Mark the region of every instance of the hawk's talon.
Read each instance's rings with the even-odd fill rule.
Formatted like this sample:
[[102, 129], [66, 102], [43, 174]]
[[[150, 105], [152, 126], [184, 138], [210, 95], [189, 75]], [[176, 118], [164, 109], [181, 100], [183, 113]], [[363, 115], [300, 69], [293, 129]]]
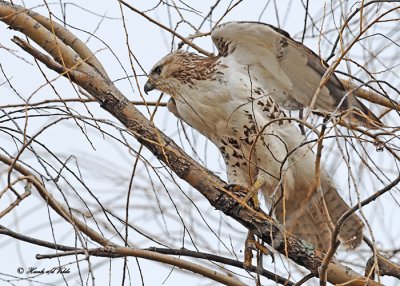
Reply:
[[234, 192], [239, 192], [244, 189], [244, 187], [238, 184], [230, 183], [232, 184], [228, 184], [224, 186], [224, 190], [225, 189], [231, 192], [236, 193]]
[[267, 247], [256, 241], [256, 240], [252, 231], [249, 231], [245, 242], [244, 253], [244, 268], [248, 270], [251, 266], [251, 264], [253, 256], [252, 250], [258, 251], [263, 255], [270, 255], [273, 263], [275, 262], [275, 258], [273, 252], [270, 251]]
[[240, 198], [239, 203], [243, 205], [248, 205], [255, 209], [257, 211], [260, 207], [257, 194], [258, 193], [258, 189], [256, 190], [252, 188], [250, 188], [237, 184], [232, 183], [225, 186], [224, 187], [226, 190], [232, 193]]
[[[276, 195], [274, 189], [284, 188], [283, 199], [273, 204], [277, 211], [277, 216], [289, 231], [315, 244], [320, 251], [326, 251], [331, 245], [331, 223], [335, 224], [342, 215], [351, 210], [338, 193], [334, 182], [325, 169], [321, 166], [318, 186], [324, 195], [322, 199], [316, 196], [314, 177], [312, 175], [317, 158], [310, 148], [303, 144], [305, 139], [292, 120], [286, 120], [284, 109], [297, 109], [308, 106], [310, 111], [321, 110], [322, 114], [334, 112], [329, 118], [335, 119], [338, 114], [345, 112], [350, 113], [347, 119], [338, 117], [351, 127], [356, 123], [369, 128], [372, 121], [381, 122], [356, 97], [347, 94], [353, 87], [345, 87], [334, 74], [326, 78], [327, 85], [320, 95], [311, 100], [312, 94], [309, 90], [319, 87], [321, 78], [327, 69], [320, 57], [301, 44], [295, 44], [286, 32], [266, 24], [242, 22], [233, 22], [219, 25], [210, 33], [220, 55], [216, 57], [204, 57], [181, 50], [176, 51], [162, 58], [149, 73], [148, 80], [144, 87], [145, 92], [157, 89], [170, 95], [176, 101], [170, 101], [169, 110], [189, 125], [192, 126], [218, 146], [226, 164], [229, 181], [242, 184], [248, 188], [233, 184], [228, 185], [225, 193], [221, 192], [218, 199], [227, 204], [224, 209], [236, 211], [246, 208], [258, 208], [257, 191], [261, 189], [266, 196]], [[354, 247], [362, 242], [364, 224], [355, 213], [346, 219], [339, 237], [345, 244]], [[275, 74], [285, 78], [284, 82], [269, 76]], [[226, 193], [230, 194], [236, 200], [225, 200]], [[252, 97], [253, 93], [260, 95], [257, 99]], [[303, 64], [304, 57], [309, 64]], [[280, 63], [270, 65], [271, 61]], [[273, 122], [279, 118], [283, 121]], [[357, 238], [349, 242], [353, 237]]]
[[270, 255], [271, 257], [272, 263], [276, 262], [275, 261], [274, 253], [267, 247], [260, 243], [256, 241], [255, 242], [255, 250], [259, 250], [262, 254], [266, 256], [266, 255]]
[[252, 249], [249, 247], [245, 246], [244, 257], [243, 267], [245, 270], [249, 270], [251, 268], [252, 264], [252, 260], [253, 256]]
[[248, 189], [248, 191], [246, 195], [242, 201], [243, 204], [248, 204], [254, 208], [256, 210], [260, 209], [260, 204], [258, 198], [258, 188], [257, 190], [250, 188], [252, 189]]

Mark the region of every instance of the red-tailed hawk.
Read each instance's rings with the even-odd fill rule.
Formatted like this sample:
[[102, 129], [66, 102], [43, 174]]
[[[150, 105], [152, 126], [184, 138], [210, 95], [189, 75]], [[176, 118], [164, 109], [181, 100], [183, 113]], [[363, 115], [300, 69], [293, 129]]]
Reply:
[[[197, 54], [178, 50], [162, 58], [152, 69], [144, 89], [146, 93], [155, 88], [170, 95], [169, 109], [177, 116], [212, 141], [219, 149], [225, 161], [229, 182], [251, 188], [257, 180], [269, 205], [274, 206], [277, 219], [291, 232], [315, 244], [318, 249], [325, 251], [330, 247], [331, 227], [349, 207], [339, 195], [334, 183], [325, 170], [321, 167], [321, 186], [315, 186], [315, 155], [311, 149], [312, 144], [302, 144], [306, 141], [294, 121], [278, 120], [286, 116], [282, 109], [297, 109], [308, 106], [327, 68], [321, 59], [304, 45], [295, 41], [285, 32], [267, 24], [248, 22], [232, 22], [217, 26], [210, 35], [219, 52], [218, 56], [204, 57]], [[313, 108], [319, 111], [336, 113], [351, 109], [375, 119], [370, 111], [355, 98], [348, 94], [336, 76], [332, 75], [320, 92]], [[339, 236], [340, 240], [347, 246], [354, 247], [360, 244], [363, 236], [363, 222], [353, 213], [344, 224]], [[323, 195], [329, 215], [325, 214], [321, 194]], [[322, 191], [318, 196], [317, 187]]]

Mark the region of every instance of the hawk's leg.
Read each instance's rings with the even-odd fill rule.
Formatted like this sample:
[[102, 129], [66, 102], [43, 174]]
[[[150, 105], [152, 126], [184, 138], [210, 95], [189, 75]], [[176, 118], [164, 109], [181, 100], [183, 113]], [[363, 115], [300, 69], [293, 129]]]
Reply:
[[[250, 266], [251, 268], [253, 255], [252, 251], [255, 250], [262, 254], [263, 255], [271, 255], [273, 261], [275, 260], [274, 257], [273, 253], [266, 247], [257, 241], [253, 232], [249, 231], [245, 242], [244, 259], [244, 268], [249, 270]], [[262, 258], [261, 256], [258, 264], [262, 264]]]
[[258, 192], [263, 185], [265, 184], [265, 180], [261, 179], [262, 178], [257, 178], [257, 179], [248, 191], [246, 195], [243, 200], [244, 203], [246, 203], [251, 200], [254, 204], [255, 209], [259, 209]]
[[224, 188], [239, 198], [238, 201], [241, 205], [247, 205], [255, 209], [258, 209], [259, 207], [258, 194], [251, 189], [253, 188], [249, 188], [238, 184], [229, 184], [224, 187]]
[[[241, 198], [240, 203], [245, 205], [247, 204], [257, 210], [260, 206], [258, 198], [258, 192], [260, 188], [264, 185], [265, 181], [262, 179], [258, 178], [254, 184], [250, 188], [235, 184], [230, 184], [225, 187], [226, 189]], [[274, 259], [273, 253], [266, 247], [257, 241], [253, 232], [249, 231], [245, 242], [244, 253], [244, 268], [247, 269], [251, 268], [253, 255], [252, 251], [255, 250], [264, 255], [271, 254], [273, 261]], [[261, 263], [261, 257], [259, 261]]]
[[224, 187], [226, 189], [240, 198], [244, 197], [240, 201], [243, 205], [247, 204], [255, 209], [259, 209], [260, 206], [258, 198], [258, 192], [260, 188], [264, 185], [265, 181], [264, 179], [257, 178], [256, 182], [249, 188], [241, 185], [235, 184], [230, 184]]

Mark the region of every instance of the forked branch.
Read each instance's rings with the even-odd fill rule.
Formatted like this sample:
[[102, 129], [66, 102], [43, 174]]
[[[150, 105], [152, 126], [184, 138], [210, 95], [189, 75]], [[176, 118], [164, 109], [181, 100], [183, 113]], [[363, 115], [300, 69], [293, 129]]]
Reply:
[[[150, 150], [159, 160], [163, 162], [175, 173], [206, 197], [212, 206], [239, 222], [281, 253], [300, 265], [306, 267], [313, 275], [318, 276], [318, 269], [323, 260], [322, 254], [316, 251], [313, 245], [285, 232], [282, 226], [262, 211], [258, 211], [240, 203], [240, 198], [224, 190], [226, 183], [196, 162], [169, 138], [144, 117], [136, 108], [114, 85], [110, 80], [105, 70], [95, 56], [82, 42], [63, 27], [46, 18], [24, 8], [0, 0], [0, 19], [14, 29], [26, 35], [47, 52], [50, 56], [43, 54], [25, 41], [16, 37], [13, 40], [23, 49], [50, 68], [84, 89], [100, 103], [101, 107], [108, 111], [126, 127], [136, 139]], [[330, 262], [327, 267], [327, 280], [333, 284], [342, 283], [363, 277], [350, 269], [336, 262]], [[65, 209], [57, 203], [49, 205], [74, 226], [80, 221], [74, 221]], [[88, 236], [103, 245], [108, 245], [104, 238]], [[133, 250], [128, 248], [123, 248], [122, 254], [130, 255]], [[378, 285], [372, 280], [369, 285]], [[84, 230], [84, 226], [79, 226], [79, 230]], [[14, 167], [19, 165], [10, 162]]]

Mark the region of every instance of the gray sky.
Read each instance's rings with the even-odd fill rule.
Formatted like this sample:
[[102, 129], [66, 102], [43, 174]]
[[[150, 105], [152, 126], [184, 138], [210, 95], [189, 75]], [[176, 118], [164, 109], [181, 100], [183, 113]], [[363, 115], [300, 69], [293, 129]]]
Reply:
[[[124, 219], [127, 191], [136, 155], [123, 143], [125, 139], [137, 151], [139, 146], [135, 139], [107, 124], [108, 120], [118, 127], [123, 127], [96, 103], [89, 103], [86, 110], [81, 104], [70, 103], [71, 113], [90, 118], [91, 114], [106, 121], [100, 126], [119, 140], [98, 131], [90, 120], [79, 126], [88, 133], [86, 137], [73, 120], [68, 119], [40, 134], [37, 139], [67, 164], [71, 172], [66, 171], [48, 151], [37, 143], [33, 149], [56, 169], [41, 166], [31, 151], [24, 152], [21, 159], [54, 177], [60, 169], [67, 180], [60, 180], [58, 186], [62, 191], [64, 198], [51, 181], [44, 180], [54, 196], [65, 203], [65, 198], [80, 218], [93, 210], [104, 235], [119, 243], [118, 234], [125, 232], [122, 224], [115, 218], [100, 211], [99, 203], [113, 214]], [[129, 215], [131, 224], [138, 230], [155, 237], [166, 246], [178, 248], [185, 247], [232, 257], [240, 256], [246, 234], [245, 228], [215, 210], [195, 191], [162, 166], [146, 149], [141, 154], [144, 159], [139, 162], [134, 179]], [[71, 1], [48, 2], [54, 16], [62, 18], [60, 2], [64, 3], [67, 28], [86, 42], [102, 63], [110, 77], [125, 96], [131, 100], [142, 100], [140, 91], [146, 80], [144, 74], [163, 56], [171, 50], [172, 36], [138, 14], [123, 7], [126, 28], [125, 32], [118, 1]], [[399, 173], [397, 163], [387, 152], [377, 152], [372, 144], [364, 143], [367, 152], [357, 147], [361, 157], [352, 154], [349, 169], [345, 163], [335, 138], [326, 142], [325, 166], [334, 177], [344, 198], [353, 205], [357, 202], [356, 189], [362, 199], [367, 197], [393, 179]], [[4, 73], [17, 92], [7, 84], [0, 85], [0, 106], [21, 103], [29, 98], [31, 103], [58, 97], [44, 78], [32, 58], [10, 41], [13, 35], [22, 35], [0, 23], [0, 44], [12, 50], [12, 54], [0, 46], [0, 61], [4, 74], [0, 74], [0, 83], [5, 81]], [[81, 244], [73, 234], [73, 229], [47, 208], [42, 199], [32, 190], [33, 194], [12, 212], [3, 218], [1, 224], [15, 231], [37, 238], [68, 245]], [[388, 38], [378, 36], [368, 37], [350, 51], [348, 58], [363, 64], [376, 77], [387, 81], [399, 89], [399, 59], [394, 57], [399, 51], [387, 38], [400, 43], [399, 36], [394, 33], [396, 23], [386, 22], [372, 29], [370, 35], [382, 33]], [[249, 0], [241, 3], [225, 16], [221, 22], [243, 20], [270, 23], [288, 31], [297, 40], [301, 40], [304, 26], [305, 11], [301, 1], [263, 1]], [[344, 16], [354, 11], [353, 3], [311, 1], [304, 43], [314, 51], [327, 58]], [[204, 165], [225, 179], [223, 163], [215, 147], [187, 126], [183, 130], [181, 122], [161, 106], [154, 117], [155, 124]], [[399, 248], [397, 220], [392, 218], [400, 217], [397, 189], [363, 209], [377, 244], [385, 249]], [[59, 260], [36, 260], [35, 255], [55, 252], [0, 236], [1, 273], [21, 277], [15, 270], [19, 267], [35, 267], [49, 269], [58, 265]], [[214, 285], [208, 279], [156, 262], [140, 259], [139, 263], [145, 285]], [[121, 284], [123, 259], [91, 258], [96, 285]], [[185, 19], [197, 28], [216, 1], [175, 1]], [[61, 98], [77, 97], [76, 88], [64, 78], [40, 65]], [[26, 123], [27, 134], [34, 135], [44, 126], [63, 116], [59, 109], [37, 110], [37, 115], [49, 112], [54, 115], [32, 118]], [[92, 278], [86, 276], [87, 262], [80, 262], [83, 277], [79, 276], [73, 256], [59, 261], [72, 271], [65, 277], [70, 285], [85, 283], [92, 284]], [[180, 14], [161, 3], [157, 8], [146, 14], [167, 26], [174, 28], [180, 20]], [[287, 277], [289, 272], [295, 273], [295, 279], [302, 277], [297, 266], [278, 256], [275, 266], [266, 256], [263, 267]], [[367, 248], [362, 246], [363, 251], [349, 254], [340, 249], [338, 256], [348, 262], [351, 267], [363, 266], [368, 257]], [[131, 229], [129, 239], [133, 247], [142, 248], [159, 245]], [[200, 31], [207, 32], [224, 13], [231, 2], [223, 0], [213, 13], [212, 22], [206, 21]], [[135, 286], [142, 282], [136, 258], [129, 258], [129, 278], [125, 280]], [[340, 64], [339, 69], [365, 80], [370, 78], [355, 63]], [[3, 132], [0, 137], [1, 147], [15, 155], [21, 146]], [[31, 280], [56, 284], [65, 283], [59, 275], [42, 275]], [[25, 1], [25, 5], [46, 16], [48, 12], [42, 1]], [[141, 11], [153, 8], [159, 1], [129, 1]], [[194, 32], [189, 25], [180, 22], [177, 31], [185, 37]], [[210, 37], [194, 41], [203, 48], [214, 52]], [[8, 191], [0, 203], [0, 210], [6, 208], [15, 197]], [[134, 78], [126, 41], [139, 64], [132, 59], [138, 82]], [[354, 24], [343, 40], [349, 44], [357, 31]], [[6, 168], [0, 165], [0, 185], [6, 185]], [[235, 270], [243, 275], [241, 281], [251, 284], [248, 273]], [[149, 101], [157, 101], [159, 94], [155, 92], [144, 98]], [[378, 14], [366, 13], [365, 22], [371, 21]], [[14, 126], [11, 122], [0, 122], [0, 128]], [[363, 160], [369, 161], [372, 171], [361, 164]], [[385, 86], [396, 101], [400, 98], [394, 92]], [[18, 126], [24, 128], [24, 118], [18, 118]], [[393, 124], [395, 116], [391, 115], [385, 122]], [[141, 106], [140, 110], [149, 118], [148, 110]], [[392, 279], [385, 279], [386, 285], [395, 285]], [[270, 281], [265, 279], [262, 285], [275, 285]], [[26, 285], [26, 281], [13, 281], [17, 285]], [[377, 113], [384, 108], [371, 107]], [[390, 142], [399, 147], [397, 138]], [[341, 141], [340, 146], [352, 149]], [[165, 95], [161, 101], [166, 102], [169, 97]], [[318, 37], [322, 26], [323, 37]], [[374, 59], [369, 51], [378, 55]], [[116, 229], [111, 229], [110, 219]], [[85, 181], [79, 183], [79, 175]], [[175, 179], [181, 188], [176, 188]], [[276, 8], [273, 2], [280, 2]], [[91, 225], [95, 225], [88, 216]]]

